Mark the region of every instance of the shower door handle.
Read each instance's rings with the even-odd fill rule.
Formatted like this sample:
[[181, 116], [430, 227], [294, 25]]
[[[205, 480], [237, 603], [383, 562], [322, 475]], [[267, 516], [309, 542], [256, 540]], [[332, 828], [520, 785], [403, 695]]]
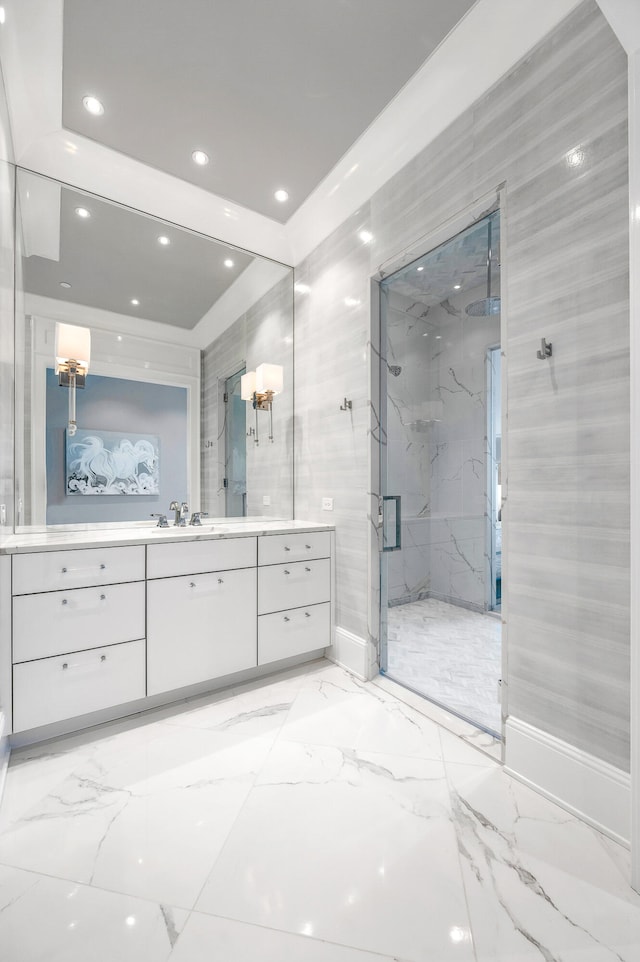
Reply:
[[382, 551], [392, 551], [401, 549], [401, 496], [387, 496], [382, 496]]

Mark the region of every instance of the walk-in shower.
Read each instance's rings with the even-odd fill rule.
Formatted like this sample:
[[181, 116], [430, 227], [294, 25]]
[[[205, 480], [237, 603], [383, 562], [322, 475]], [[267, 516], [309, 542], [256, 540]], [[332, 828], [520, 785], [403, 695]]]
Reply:
[[382, 565], [382, 669], [391, 677], [486, 730], [500, 734], [501, 622], [496, 613], [500, 608], [502, 581], [500, 497], [501, 466], [500, 217], [498, 210], [381, 282], [381, 407], [387, 444], [382, 446], [382, 495], [394, 501], [394, 524], [386, 525], [387, 535]]

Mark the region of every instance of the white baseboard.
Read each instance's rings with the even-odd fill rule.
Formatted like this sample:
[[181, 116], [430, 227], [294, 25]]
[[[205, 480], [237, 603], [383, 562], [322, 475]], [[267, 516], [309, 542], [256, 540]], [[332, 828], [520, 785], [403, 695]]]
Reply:
[[6, 777], [10, 754], [10, 749], [9, 738], [7, 732], [6, 718], [4, 712], [0, 711], [0, 804], [2, 800]]
[[325, 653], [328, 659], [343, 667], [360, 679], [366, 681], [370, 679], [370, 660], [369, 645], [367, 640], [343, 628], [336, 627], [334, 637], [334, 645]]
[[631, 833], [631, 780], [629, 774], [589, 754], [514, 717], [510, 717], [506, 724], [506, 756], [505, 769], [508, 773], [613, 839], [628, 847]]

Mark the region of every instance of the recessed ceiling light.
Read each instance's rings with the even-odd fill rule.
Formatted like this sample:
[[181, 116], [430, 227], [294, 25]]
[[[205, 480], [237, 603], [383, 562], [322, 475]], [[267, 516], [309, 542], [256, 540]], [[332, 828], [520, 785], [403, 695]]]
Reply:
[[133, 298], [130, 302], [133, 306], [139, 306], [140, 302], [137, 298]]
[[442, 339], [442, 336], [440, 335], [436, 335], [436, 339]]
[[170, 240], [167, 236], [163, 235], [162, 235], [157, 238], [159, 244], [163, 246], [167, 246], [170, 244]]
[[366, 230], [360, 231], [358, 236], [363, 243], [370, 243], [373, 239], [373, 234]]
[[122, 342], [123, 338], [122, 335], [117, 335], [117, 340], [118, 342]]
[[88, 95], [83, 98], [83, 104], [86, 110], [93, 115], [98, 116], [104, 114], [104, 108], [102, 103], [96, 98], [90, 95]]
[[73, 286], [68, 282], [64, 281], [59, 283], [62, 288], [69, 289]]
[[422, 272], [424, 269], [424, 267], [423, 266], [419, 266], [417, 269], [418, 272]]
[[232, 268], [234, 266], [234, 262], [232, 259], [228, 258], [224, 260], [224, 266], [228, 268]]
[[458, 290], [461, 289], [462, 284], [455, 284], [454, 286], [454, 290]]
[[276, 200], [282, 203], [287, 201], [289, 199], [289, 195], [287, 191], [283, 189], [279, 189], [275, 191], [274, 196]]
[[82, 207], [75, 207], [75, 211], [78, 217], [85, 219], [89, 218], [91, 215], [90, 211], [86, 208]]
[[5, 9], [4, 7], [0, 7], [0, 25], [4, 25], [6, 17]]
[[568, 167], [575, 168], [580, 166], [584, 163], [585, 157], [585, 153], [580, 147], [576, 147], [568, 152], [565, 156]]
[[205, 151], [199, 150], [194, 150], [192, 153], [192, 159], [197, 165], [204, 166], [209, 163], [209, 157]]

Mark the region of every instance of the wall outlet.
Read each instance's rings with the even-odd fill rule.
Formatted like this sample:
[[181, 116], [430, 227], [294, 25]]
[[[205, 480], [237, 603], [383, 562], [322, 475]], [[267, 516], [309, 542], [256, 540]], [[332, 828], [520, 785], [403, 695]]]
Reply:
[[262, 502], [263, 506], [270, 506], [271, 504], [271, 499], [269, 495], [263, 495]]
[[5, 526], [7, 522], [6, 509], [6, 505], [1, 503], [0, 508], [0, 526]]
[[322, 499], [322, 510], [329, 511], [333, 511], [333, 498], [326, 497]]

